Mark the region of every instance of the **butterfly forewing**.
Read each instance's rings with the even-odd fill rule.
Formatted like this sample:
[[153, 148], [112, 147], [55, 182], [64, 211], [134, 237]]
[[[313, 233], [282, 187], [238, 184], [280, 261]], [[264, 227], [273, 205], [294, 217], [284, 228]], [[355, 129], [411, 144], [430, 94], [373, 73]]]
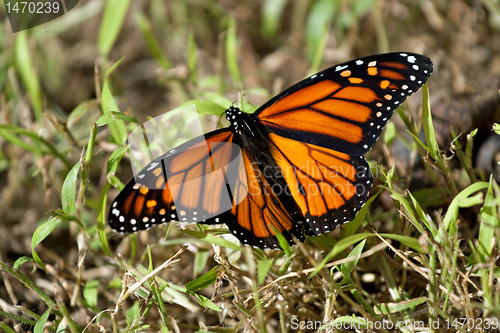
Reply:
[[361, 155], [367, 152], [378, 138], [382, 130], [394, 111], [409, 95], [413, 93], [425, 82], [432, 71], [432, 64], [428, 58], [417, 54], [403, 53], [392, 53], [363, 58], [332, 67], [310, 77], [286, 90], [256, 111], [262, 123], [269, 131], [294, 140], [305, 142], [353, 155]]
[[235, 183], [239, 173], [245, 169], [239, 147], [232, 142], [233, 134], [228, 129], [210, 133], [203, 137], [194, 139], [168, 152], [154, 160], [137, 174], [135, 178], [126, 186], [112, 204], [109, 217], [109, 222], [113, 230], [120, 232], [132, 232], [146, 229], [154, 225], [171, 221], [192, 222], [199, 222], [224, 213], [243, 200], [247, 195], [241, 191], [236, 193], [235, 187], [247, 186]]

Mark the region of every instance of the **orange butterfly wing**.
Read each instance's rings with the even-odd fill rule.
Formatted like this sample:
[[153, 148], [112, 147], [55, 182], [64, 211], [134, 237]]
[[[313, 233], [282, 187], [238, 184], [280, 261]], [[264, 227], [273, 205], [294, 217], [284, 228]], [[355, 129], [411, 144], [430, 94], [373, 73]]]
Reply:
[[425, 82], [432, 71], [432, 63], [427, 57], [409, 53], [392, 53], [362, 58], [329, 68], [306, 79], [289, 88], [265, 104], [255, 112], [261, 123], [268, 131], [274, 159], [281, 169], [291, 195], [297, 204], [306, 222], [306, 233], [313, 235], [318, 235], [332, 230], [339, 225], [352, 220], [366, 201], [373, 181], [366, 159], [362, 155], [368, 151], [379, 137], [382, 130], [396, 108]]
[[123, 233], [128, 233], [147, 229], [155, 225], [172, 221], [205, 223], [210, 224], [226, 223], [231, 231], [242, 243], [263, 248], [279, 248], [275, 235], [275, 229], [281, 233], [291, 242], [293, 234], [303, 241], [305, 232], [296, 224], [285, 207], [274, 193], [268, 181], [246, 152], [233, 143], [234, 136], [228, 129], [209, 133], [205, 136], [194, 139], [157, 158], [140, 171], [137, 175], [115, 199], [112, 205], [109, 217], [109, 223], [113, 230]]
[[208, 218], [222, 214], [233, 206], [233, 200], [237, 203], [244, 199], [232, 196], [231, 193], [234, 189], [239, 167], [242, 161], [239, 147], [232, 142], [234, 136], [230, 130], [219, 130], [194, 139], [168, 152], [157, 158], [140, 171], [120, 193], [112, 204], [109, 216], [109, 225], [117, 232], [132, 232], [147, 229], [154, 225], [171, 221], [194, 222], [200, 222]]
[[[290, 215], [289, 211], [280, 200], [279, 196], [275, 193], [275, 189], [266, 178], [261, 170], [249, 156], [246, 151], [242, 150], [245, 166], [245, 170], [240, 172], [240, 181], [237, 182], [242, 193], [235, 193], [240, 197], [247, 193], [249, 194], [238, 204], [234, 206], [230, 211], [220, 216], [220, 219], [226, 223], [233, 234], [237, 238], [245, 245], [250, 245], [265, 249], [268, 248], [280, 248], [277, 240], [275, 236], [275, 229], [280, 232], [291, 244], [293, 235], [301, 241], [304, 241], [304, 227], [302, 222], [297, 223]], [[208, 219], [205, 223], [209, 224], [214, 223], [215, 219]]]
[[366, 159], [362, 156], [353, 156], [318, 146], [296, 141], [274, 134], [270, 134], [270, 139], [274, 146], [273, 155], [288, 186], [288, 191], [298, 205], [308, 227], [306, 230], [309, 235], [318, 235], [332, 230], [341, 224], [352, 220], [366, 201], [372, 184], [372, 176]]
[[396, 108], [425, 82], [432, 71], [432, 64], [429, 59], [421, 55], [406, 53], [392, 53], [362, 58], [329, 68], [310, 77], [289, 88], [262, 106], [256, 112], [262, 124], [270, 131], [287, 138], [328, 148], [351, 155], [361, 155], [367, 152], [378, 138], [383, 128]]

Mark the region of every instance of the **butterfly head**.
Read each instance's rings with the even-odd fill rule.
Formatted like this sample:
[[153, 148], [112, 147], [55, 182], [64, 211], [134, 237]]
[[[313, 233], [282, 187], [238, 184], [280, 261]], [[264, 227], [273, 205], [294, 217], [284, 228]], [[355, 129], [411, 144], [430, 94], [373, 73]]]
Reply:
[[236, 126], [237, 124], [237, 118], [242, 114], [241, 110], [237, 107], [233, 106], [230, 106], [227, 110], [226, 108], [225, 115], [226, 119], [231, 123], [231, 126]]
[[239, 108], [234, 106], [230, 106], [225, 112], [225, 117], [230, 123], [230, 127], [233, 133], [241, 134], [242, 132], [246, 132], [253, 136], [253, 132], [250, 127], [248, 123], [248, 115], [242, 112]]

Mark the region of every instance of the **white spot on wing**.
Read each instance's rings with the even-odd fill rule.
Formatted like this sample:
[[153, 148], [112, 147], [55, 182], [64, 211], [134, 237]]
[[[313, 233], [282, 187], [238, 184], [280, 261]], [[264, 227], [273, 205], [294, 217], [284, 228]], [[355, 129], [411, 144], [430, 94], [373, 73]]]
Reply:
[[343, 66], [337, 66], [335, 69], [335, 71], [340, 71], [347, 68], [349, 66], [345, 65]]
[[153, 169], [158, 165], [160, 164], [157, 162], [153, 162], [147, 170], [148, 171], [152, 170]]

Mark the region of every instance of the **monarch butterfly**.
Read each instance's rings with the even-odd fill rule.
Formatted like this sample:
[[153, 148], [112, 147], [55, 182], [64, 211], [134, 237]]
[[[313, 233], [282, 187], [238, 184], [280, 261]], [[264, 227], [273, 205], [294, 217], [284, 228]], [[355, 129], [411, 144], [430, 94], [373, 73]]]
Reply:
[[[303, 80], [280, 93], [250, 115], [231, 105], [225, 112], [226, 118], [231, 124], [228, 128], [216, 130], [189, 141], [157, 158], [140, 171], [137, 179], [132, 179], [115, 199], [110, 208], [109, 223], [114, 232], [128, 233], [146, 229], [172, 220], [213, 224], [226, 223], [230, 231], [244, 244], [262, 248], [280, 248], [275, 233], [280, 233], [293, 245], [293, 236], [303, 242], [306, 235], [319, 235], [335, 229], [338, 225], [352, 220], [366, 201], [373, 181], [368, 164], [363, 155], [372, 147], [395, 109], [410, 95], [423, 85], [432, 72], [432, 62], [425, 56], [409, 53], [389, 53], [357, 59], [326, 69]], [[237, 161], [241, 167], [236, 174], [226, 179], [226, 188], [204, 177], [232, 162]], [[232, 202], [226, 211], [217, 210], [226, 190], [232, 191]], [[187, 179], [197, 181], [196, 185], [187, 187]], [[209, 148], [207, 153], [202, 153], [201, 147]], [[179, 201], [183, 207], [175, 207]], [[241, 152], [240, 159], [235, 158]]]

